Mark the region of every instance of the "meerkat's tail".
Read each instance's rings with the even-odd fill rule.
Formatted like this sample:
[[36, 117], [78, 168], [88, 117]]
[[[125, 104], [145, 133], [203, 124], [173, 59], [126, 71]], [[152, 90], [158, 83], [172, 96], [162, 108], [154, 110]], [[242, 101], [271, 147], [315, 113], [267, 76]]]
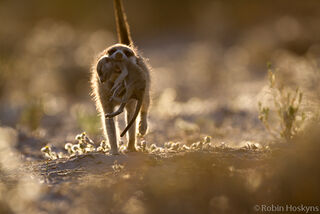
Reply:
[[127, 45], [131, 45], [132, 43], [132, 42], [129, 25], [127, 21], [127, 18], [123, 7], [122, 0], [114, 0], [114, 9], [116, 22], [117, 30], [118, 37], [119, 43]]
[[124, 130], [121, 134], [120, 136], [123, 137], [125, 134], [129, 129], [135, 121], [138, 115], [142, 105], [142, 99], [138, 99], [138, 101], [135, 112], [132, 118], [125, 129]]

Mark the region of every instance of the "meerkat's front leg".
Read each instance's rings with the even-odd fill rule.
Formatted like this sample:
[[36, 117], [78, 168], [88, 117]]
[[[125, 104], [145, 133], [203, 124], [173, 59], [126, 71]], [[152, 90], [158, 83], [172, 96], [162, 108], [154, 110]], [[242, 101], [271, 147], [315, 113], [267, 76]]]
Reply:
[[119, 154], [118, 151], [117, 139], [116, 134], [116, 130], [114, 120], [113, 118], [106, 118], [105, 121], [106, 125], [106, 129], [108, 140], [109, 143], [111, 148], [110, 153], [110, 154], [115, 155]]
[[[135, 143], [136, 139], [136, 122], [134, 122], [128, 131], [127, 140], [128, 138], [128, 143], [127, 150], [130, 151], [136, 151]], [[130, 120], [131, 120], [133, 116], [135, 111], [136, 101], [134, 100], [130, 100], [127, 105], [126, 108], [126, 120], [127, 124], [128, 124]]]
[[[107, 138], [110, 145], [111, 151], [110, 149], [110, 154], [115, 155], [119, 154], [118, 151], [117, 138], [116, 134], [116, 130], [115, 123], [113, 118], [106, 118], [103, 114], [102, 118], [104, 125], [104, 133], [106, 138]], [[106, 105], [108, 106], [104, 106], [104, 112], [108, 112], [112, 113], [113, 111], [113, 107], [110, 105]]]

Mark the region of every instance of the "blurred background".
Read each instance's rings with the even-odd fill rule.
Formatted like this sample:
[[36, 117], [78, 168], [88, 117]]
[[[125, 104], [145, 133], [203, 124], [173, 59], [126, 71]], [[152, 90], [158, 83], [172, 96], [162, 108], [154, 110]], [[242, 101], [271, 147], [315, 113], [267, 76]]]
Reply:
[[[305, 118], [320, 122], [320, 0], [224, 0], [173, 1], [123, 0], [134, 41], [152, 67], [152, 102], [149, 121], [149, 133], [145, 138], [148, 148], [155, 148], [166, 152], [159, 154], [150, 151], [114, 156], [91, 152], [84, 155], [68, 156], [64, 144], [79, 146], [75, 136], [84, 131], [98, 145], [103, 138], [100, 121], [90, 94], [90, 69], [98, 53], [116, 42], [115, 24], [112, 0], [78, 1], [0, 0], [0, 213], [111, 213], [132, 214], [155, 213], [253, 213], [255, 205], [319, 205], [319, 136], [319, 125], [309, 123], [287, 144], [275, 139], [267, 131], [259, 119], [258, 103], [272, 107], [270, 115], [283, 120], [269, 124], [281, 133], [279, 126], [284, 124], [296, 135], [295, 126]], [[286, 88], [284, 96], [273, 97], [268, 85], [268, 63], [277, 77], [277, 89]], [[297, 87], [304, 94], [299, 111], [299, 121], [291, 118], [296, 110], [290, 103]], [[172, 153], [162, 147], [165, 143], [174, 147], [196, 145], [194, 150]], [[39, 151], [48, 151], [66, 158], [49, 160]], [[285, 106], [285, 114], [272, 106], [277, 102]], [[118, 120], [123, 130], [123, 114]]]
[[[207, 133], [218, 139], [237, 141], [252, 139], [257, 140], [266, 139], [262, 132], [256, 132], [263, 129], [257, 117], [257, 101], [263, 99], [263, 89], [267, 82], [267, 63], [269, 62], [278, 69], [287, 85], [298, 86], [310, 92], [308, 96], [319, 97], [320, 15], [320, 2], [316, 0], [300, 1], [285, 0], [277, 1], [264, 0], [254, 1], [247, 0], [213, 1], [204, 0], [194, 1], [149, 1], [145, 0], [135, 1], [123, 0], [134, 40], [153, 68], [152, 77], [153, 104], [150, 115], [150, 132], [147, 139], [156, 143], [162, 143], [167, 140], [194, 140]], [[102, 139], [100, 120], [97, 116], [94, 104], [90, 97], [89, 70], [97, 54], [105, 48], [116, 42], [115, 24], [112, 1], [101, 0], [91, 1], [49, 1], [31, 0], [23, 2], [18, 0], [1, 0], [0, 8], [0, 125], [13, 127], [51, 142], [62, 143], [84, 130], [94, 139]]]

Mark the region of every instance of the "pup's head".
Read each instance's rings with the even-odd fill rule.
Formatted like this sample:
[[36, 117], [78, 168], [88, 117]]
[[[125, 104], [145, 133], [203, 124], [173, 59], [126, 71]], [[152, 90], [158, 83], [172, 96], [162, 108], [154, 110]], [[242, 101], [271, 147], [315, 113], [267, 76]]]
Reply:
[[129, 62], [136, 64], [137, 62], [137, 57], [138, 57], [133, 49], [128, 46], [121, 44], [115, 44], [107, 49], [104, 53], [100, 58], [97, 65], [97, 71], [100, 83], [106, 82], [104, 81], [109, 80], [112, 74], [121, 73], [121, 69], [120, 67], [121, 63], [123, 65]]
[[102, 83], [109, 79], [113, 72], [114, 72], [118, 71], [112, 67], [114, 67], [112, 61], [113, 60], [109, 57], [104, 55], [99, 60], [97, 66], [97, 72], [99, 79], [100, 83]]

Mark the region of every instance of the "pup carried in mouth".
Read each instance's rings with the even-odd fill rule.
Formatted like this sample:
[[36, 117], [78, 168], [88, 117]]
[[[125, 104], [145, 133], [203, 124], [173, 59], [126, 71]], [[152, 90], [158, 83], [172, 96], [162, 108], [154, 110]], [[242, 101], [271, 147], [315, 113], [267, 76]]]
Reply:
[[136, 108], [134, 114], [132, 118], [125, 129], [120, 135], [122, 138], [135, 121], [138, 115], [142, 105], [145, 92], [146, 88], [146, 78], [144, 74], [138, 66], [132, 62], [128, 60], [119, 62], [109, 57], [110, 64], [109, 68], [111, 73], [120, 69], [121, 72], [117, 79], [114, 82], [114, 84], [111, 90], [112, 96], [110, 97], [110, 101], [114, 100], [120, 103], [120, 107], [114, 112], [106, 114], [106, 118], [111, 118], [116, 116], [122, 113], [126, 105], [130, 99], [136, 99], [137, 101]]

